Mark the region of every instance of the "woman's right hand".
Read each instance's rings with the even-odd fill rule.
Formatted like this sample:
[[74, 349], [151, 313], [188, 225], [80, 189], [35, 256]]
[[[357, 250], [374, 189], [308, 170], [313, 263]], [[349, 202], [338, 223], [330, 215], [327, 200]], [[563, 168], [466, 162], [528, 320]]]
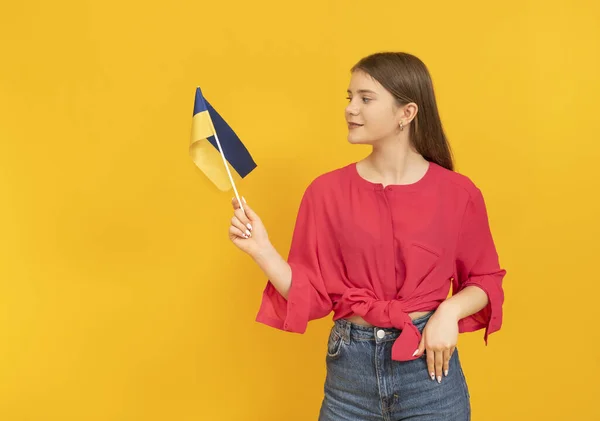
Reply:
[[248, 205], [244, 199], [244, 214], [236, 197], [231, 200], [234, 212], [229, 229], [229, 238], [237, 247], [248, 254], [255, 259], [258, 255], [271, 247], [267, 232], [261, 220], [258, 216]]

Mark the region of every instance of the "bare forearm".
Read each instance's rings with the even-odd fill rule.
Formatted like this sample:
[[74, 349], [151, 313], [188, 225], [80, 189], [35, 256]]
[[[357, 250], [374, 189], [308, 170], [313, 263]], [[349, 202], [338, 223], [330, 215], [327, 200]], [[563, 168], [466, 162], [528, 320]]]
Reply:
[[448, 313], [458, 320], [479, 312], [482, 309], [488, 304], [488, 297], [484, 290], [476, 286], [468, 286], [465, 288], [446, 300], [439, 306], [441, 310]]
[[290, 287], [291, 287], [292, 273], [290, 266], [276, 250], [274, 247], [270, 246], [252, 257], [276, 289], [283, 297], [287, 299]]

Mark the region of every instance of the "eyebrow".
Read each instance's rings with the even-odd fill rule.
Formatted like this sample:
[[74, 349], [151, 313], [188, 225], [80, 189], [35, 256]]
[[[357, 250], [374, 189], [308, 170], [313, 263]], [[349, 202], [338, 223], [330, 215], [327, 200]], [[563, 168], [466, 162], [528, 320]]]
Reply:
[[[376, 92], [369, 90], [365, 89], [361, 89], [356, 92], [358, 93], [367, 93], [376, 94]], [[347, 93], [351, 93], [351, 92], [348, 88]]]

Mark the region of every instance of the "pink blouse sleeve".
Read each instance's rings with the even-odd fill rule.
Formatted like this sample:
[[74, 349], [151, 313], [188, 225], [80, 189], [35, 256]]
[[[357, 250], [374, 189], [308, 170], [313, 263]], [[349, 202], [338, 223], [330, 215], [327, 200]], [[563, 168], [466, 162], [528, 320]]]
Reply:
[[502, 322], [502, 307], [504, 300], [504, 294], [502, 284], [506, 271], [500, 267], [498, 255], [493, 241], [484, 200], [481, 190], [477, 189], [472, 195], [466, 208], [459, 237], [456, 262], [457, 276], [453, 280], [453, 294], [457, 293], [468, 286], [476, 286], [485, 291], [488, 297], [488, 305], [478, 312], [459, 321], [459, 332], [470, 332], [485, 328], [484, 340], [486, 344], [490, 334], [500, 329]]
[[309, 186], [302, 199], [293, 233], [291, 245], [287, 260], [292, 270], [292, 279], [287, 301], [276, 289], [269, 280], [262, 294], [262, 300], [256, 321], [281, 330], [298, 333], [304, 333], [310, 320], [326, 317], [332, 311], [332, 303], [325, 287], [321, 271], [321, 262], [319, 258], [319, 248], [317, 223], [315, 213], [315, 206]]

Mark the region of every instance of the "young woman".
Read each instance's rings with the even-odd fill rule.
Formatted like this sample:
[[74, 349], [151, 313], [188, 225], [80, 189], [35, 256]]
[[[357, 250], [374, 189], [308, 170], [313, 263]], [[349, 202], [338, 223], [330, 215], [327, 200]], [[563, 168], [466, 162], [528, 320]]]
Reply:
[[407, 53], [377, 53], [361, 59], [352, 69], [346, 111], [349, 143], [372, 145], [372, 152], [364, 159], [318, 176], [306, 189], [301, 202], [287, 262], [272, 246], [262, 221], [246, 202], [243, 212], [235, 198], [229, 236], [234, 244], [253, 258], [268, 278], [256, 320], [275, 328], [303, 334], [309, 321], [334, 313], [334, 322], [327, 343], [325, 391], [319, 421], [350, 420], [470, 420], [469, 392], [456, 349], [458, 334], [485, 328], [485, 340], [501, 326], [504, 295], [501, 283], [506, 272], [501, 268], [489, 226], [483, 194], [469, 178], [454, 171], [450, 149], [439, 116], [430, 74], [421, 60]]

